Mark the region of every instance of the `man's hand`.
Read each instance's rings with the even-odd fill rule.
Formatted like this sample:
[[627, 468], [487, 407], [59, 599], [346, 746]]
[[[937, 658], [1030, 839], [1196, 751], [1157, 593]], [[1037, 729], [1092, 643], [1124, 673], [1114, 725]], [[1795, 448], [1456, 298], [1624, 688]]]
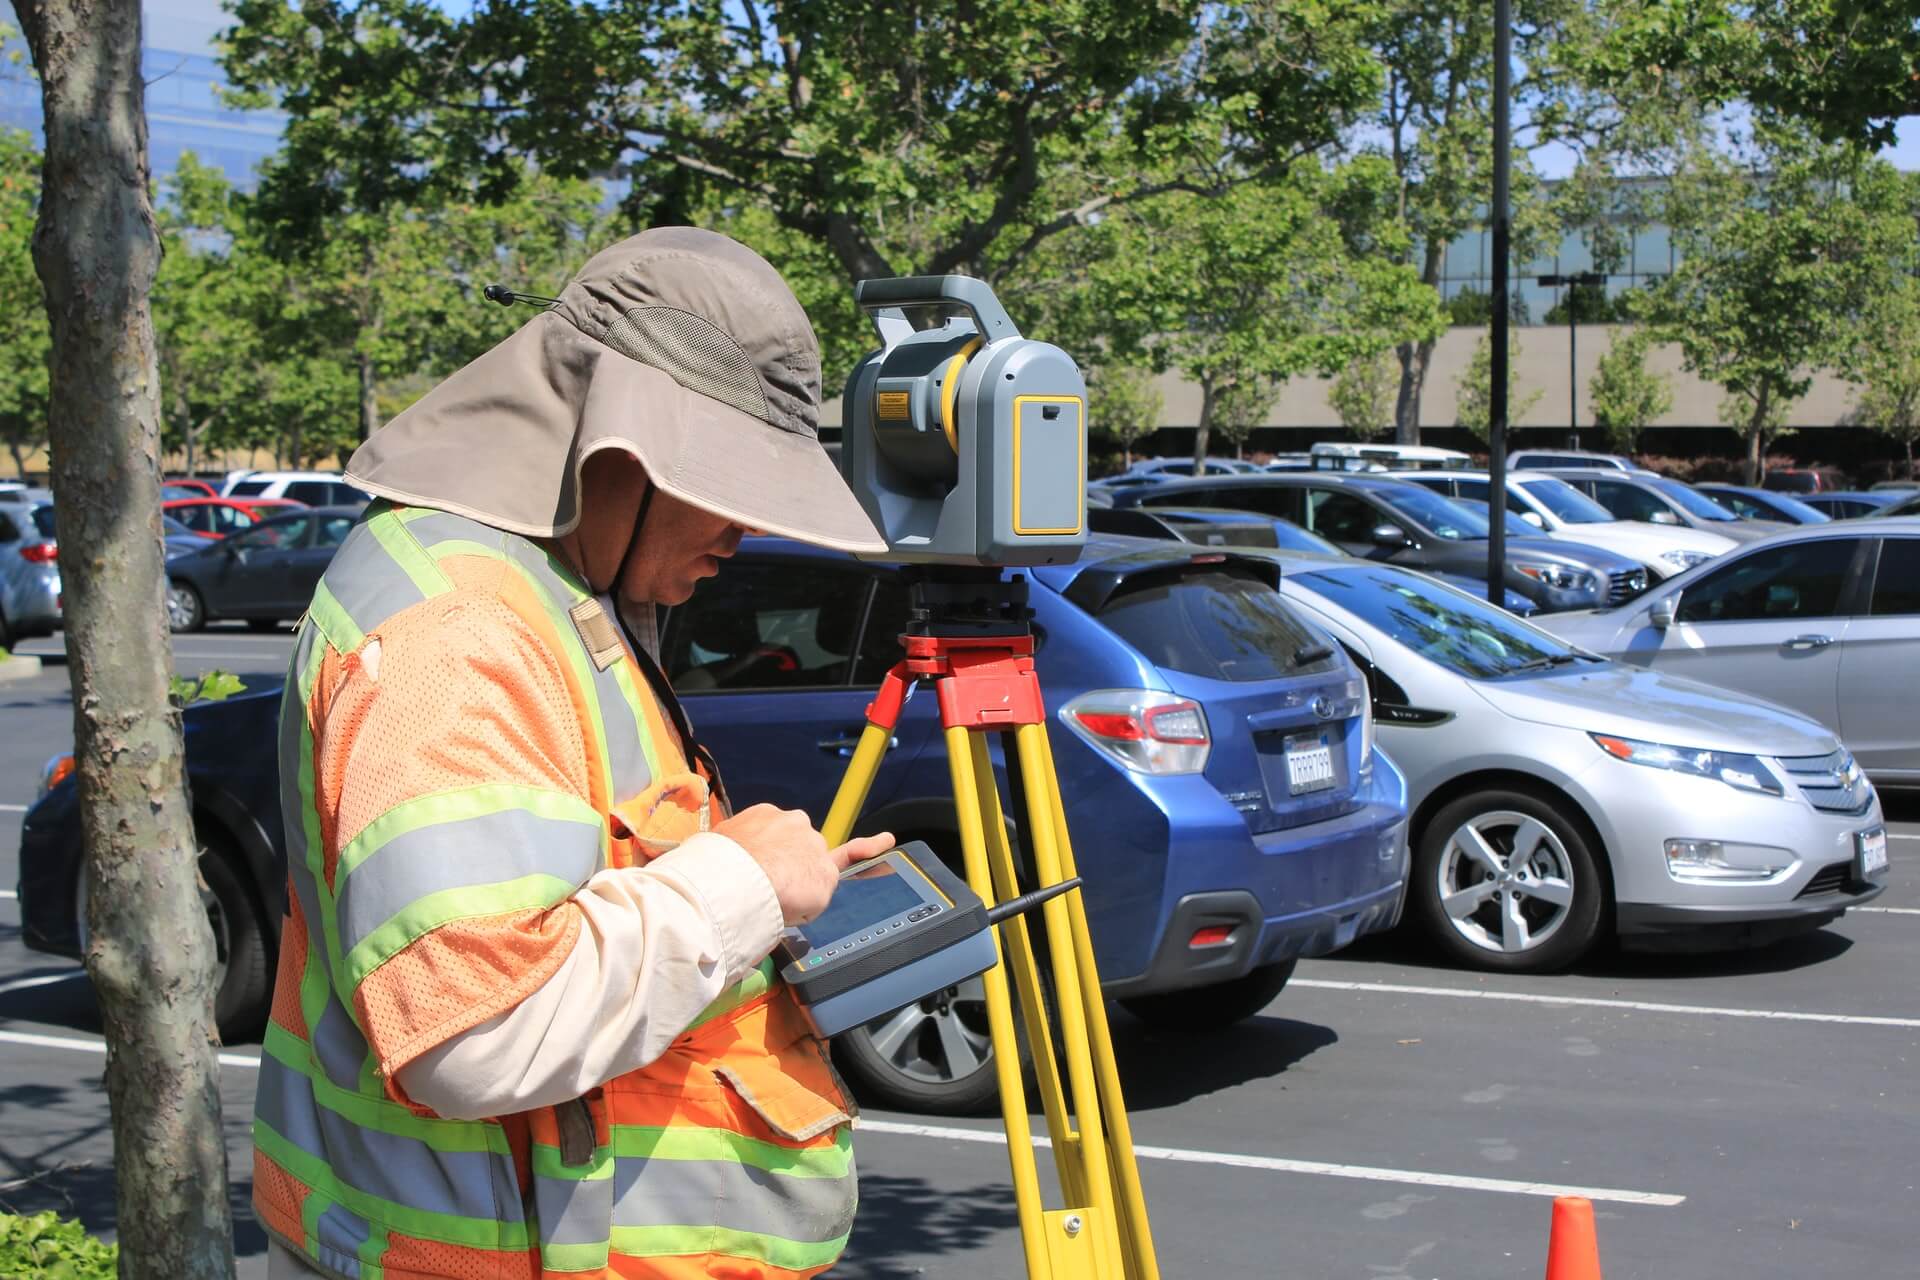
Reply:
[[808, 922], [824, 912], [835, 890], [840, 872], [854, 862], [884, 854], [896, 845], [888, 832], [854, 840], [830, 850], [803, 812], [758, 803], [717, 824], [713, 830], [732, 839], [758, 863], [770, 881], [782, 911], [784, 923], [792, 925]]

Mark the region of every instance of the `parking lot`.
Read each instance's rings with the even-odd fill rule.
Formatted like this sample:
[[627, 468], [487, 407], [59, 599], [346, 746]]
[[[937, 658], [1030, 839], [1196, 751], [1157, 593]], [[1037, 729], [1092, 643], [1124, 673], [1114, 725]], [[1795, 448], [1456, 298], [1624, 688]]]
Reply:
[[[1152, 1033], [1116, 1009], [1114, 1023], [1163, 1273], [1170, 1277], [1537, 1277], [1544, 1254], [1550, 1195], [1575, 1188], [1594, 1198], [1608, 1277], [1767, 1277], [1909, 1275], [1913, 1248], [1898, 1206], [1913, 1201], [1916, 1180], [1907, 1138], [1919, 1118], [1920, 1000], [1909, 975], [1920, 970], [1920, 803], [1889, 802], [1893, 886], [1869, 908], [1814, 936], [1760, 951], [1706, 956], [1615, 955], [1551, 978], [1486, 977], [1440, 966], [1421, 949], [1392, 938], [1301, 966], [1291, 987], [1260, 1017], [1209, 1041]], [[38, 677], [0, 686], [0, 1203], [22, 1213], [54, 1207], [112, 1228], [111, 1149], [96, 1013], [76, 966], [23, 948], [12, 890], [21, 818], [44, 759], [71, 740], [71, 708], [57, 640], [22, 647], [55, 658]], [[858, 1138], [863, 1207], [842, 1276], [1011, 1276], [1020, 1264], [998, 1125], [868, 1111]], [[233, 1045], [222, 1059], [241, 1275], [263, 1276], [264, 1239], [246, 1208], [254, 1046]], [[215, 667], [277, 679], [291, 639], [220, 627], [175, 641], [182, 673]], [[1098, 850], [1081, 850], [1084, 868], [1097, 875]]]

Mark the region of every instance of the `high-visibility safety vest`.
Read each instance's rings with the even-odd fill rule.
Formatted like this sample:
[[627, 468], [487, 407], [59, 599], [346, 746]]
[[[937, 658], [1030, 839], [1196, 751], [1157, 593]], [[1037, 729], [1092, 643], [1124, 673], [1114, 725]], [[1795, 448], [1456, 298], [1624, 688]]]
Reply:
[[[532, 991], [565, 956], [540, 958], [558, 908], [598, 870], [633, 865], [709, 824], [708, 779], [689, 768], [645, 679], [594, 599], [566, 568], [530, 541], [445, 512], [380, 505], [347, 538], [323, 579], [298, 636], [278, 739], [291, 886], [272, 1014], [262, 1047], [255, 1123], [254, 1203], [260, 1220], [281, 1243], [333, 1274], [366, 1280], [810, 1276], [843, 1252], [857, 1200], [846, 1099], [824, 1052], [768, 961], [716, 1001], [656, 1061], [564, 1105], [479, 1122], [439, 1118], [380, 1075], [376, 1051], [519, 982]], [[405, 612], [472, 594], [475, 583], [515, 612], [555, 656], [583, 731], [587, 797], [486, 779], [429, 788], [381, 811], [337, 849], [315, 775], [333, 687], [372, 636], [404, 634]]]

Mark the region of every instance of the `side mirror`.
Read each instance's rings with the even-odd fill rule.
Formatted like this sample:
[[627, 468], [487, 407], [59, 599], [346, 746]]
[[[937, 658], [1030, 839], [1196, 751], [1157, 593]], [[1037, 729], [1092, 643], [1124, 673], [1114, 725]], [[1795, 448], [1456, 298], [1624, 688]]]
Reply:
[[1681, 593], [1675, 592], [1661, 597], [1652, 602], [1649, 612], [1649, 624], [1657, 629], [1666, 630], [1676, 623]]
[[1404, 531], [1396, 524], [1389, 522], [1384, 522], [1375, 526], [1371, 532], [1371, 539], [1375, 545], [1384, 548], [1398, 548], [1407, 545], [1408, 540]]
[[1668, 510], [1659, 510], [1650, 515], [1649, 522], [1662, 525], [1676, 526], [1681, 524], [1680, 518]]
[[1538, 528], [1544, 528], [1544, 520], [1537, 512], [1529, 511], [1520, 512], [1520, 518], [1526, 522]]

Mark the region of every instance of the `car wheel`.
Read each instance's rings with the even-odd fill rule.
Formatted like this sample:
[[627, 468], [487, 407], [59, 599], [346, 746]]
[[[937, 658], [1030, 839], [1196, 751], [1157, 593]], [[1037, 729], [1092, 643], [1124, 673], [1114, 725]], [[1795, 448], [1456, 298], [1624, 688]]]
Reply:
[[205, 608], [200, 594], [191, 584], [178, 580], [169, 580], [166, 594], [166, 608], [171, 631], [178, 633], [198, 631], [205, 625]]
[[1120, 999], [1119, 1003], [1130, 1014], [1156, 1028], [1189, 1033], [1208, 1033], [1222, 1031], [1261, 1012], [1284, 988], [1295, 970], [1296, 961], [1290, 960], [1256, 968], [1244, 976], [1208, 986]]
[[1610, 887], [1584, 834], [1548, 803], [1529, 793], [1501, 789], [1480, 792], [1452, 801], [1433, 816], [1422, 834], [1414, 872], [1413, 907], [1429, 935], [1452, 958], [1471, 967], [1510, 972], [1553, 972], [1575, 963], [1595, 945], [1610, 904]]
[[[215, 1020], [222, 1042], [230, 1044], [256, 1040], [262, 1031], [270, 1007], [272, 974], [265, 923], [230, 859], [217, 848], [202, 848], [198, 866], [204, 886], [200, 892], [214, 942], [215, 968]], [[83, 956], [88, 947], [87, 884], [83, 866], [75, 889], [76, 933]]]
[[3, 610], [0, 610], [0, 650], [11, 650], [14, 640], [11, 627], [6, 618]]
[[984, 980], [977, 976], [866, 1025], [843, 1033], [835, 1039], [836, 1059], [862, 1101], [911, 1111], [950, 1115], [978, 1114], [989, 1110], [999, 1095], [986, 1009]]
[[278, 632], [281, 628], [281, 622], [277, 619], [252, 618], [245, 621], [250, 631], [267, 633]]

